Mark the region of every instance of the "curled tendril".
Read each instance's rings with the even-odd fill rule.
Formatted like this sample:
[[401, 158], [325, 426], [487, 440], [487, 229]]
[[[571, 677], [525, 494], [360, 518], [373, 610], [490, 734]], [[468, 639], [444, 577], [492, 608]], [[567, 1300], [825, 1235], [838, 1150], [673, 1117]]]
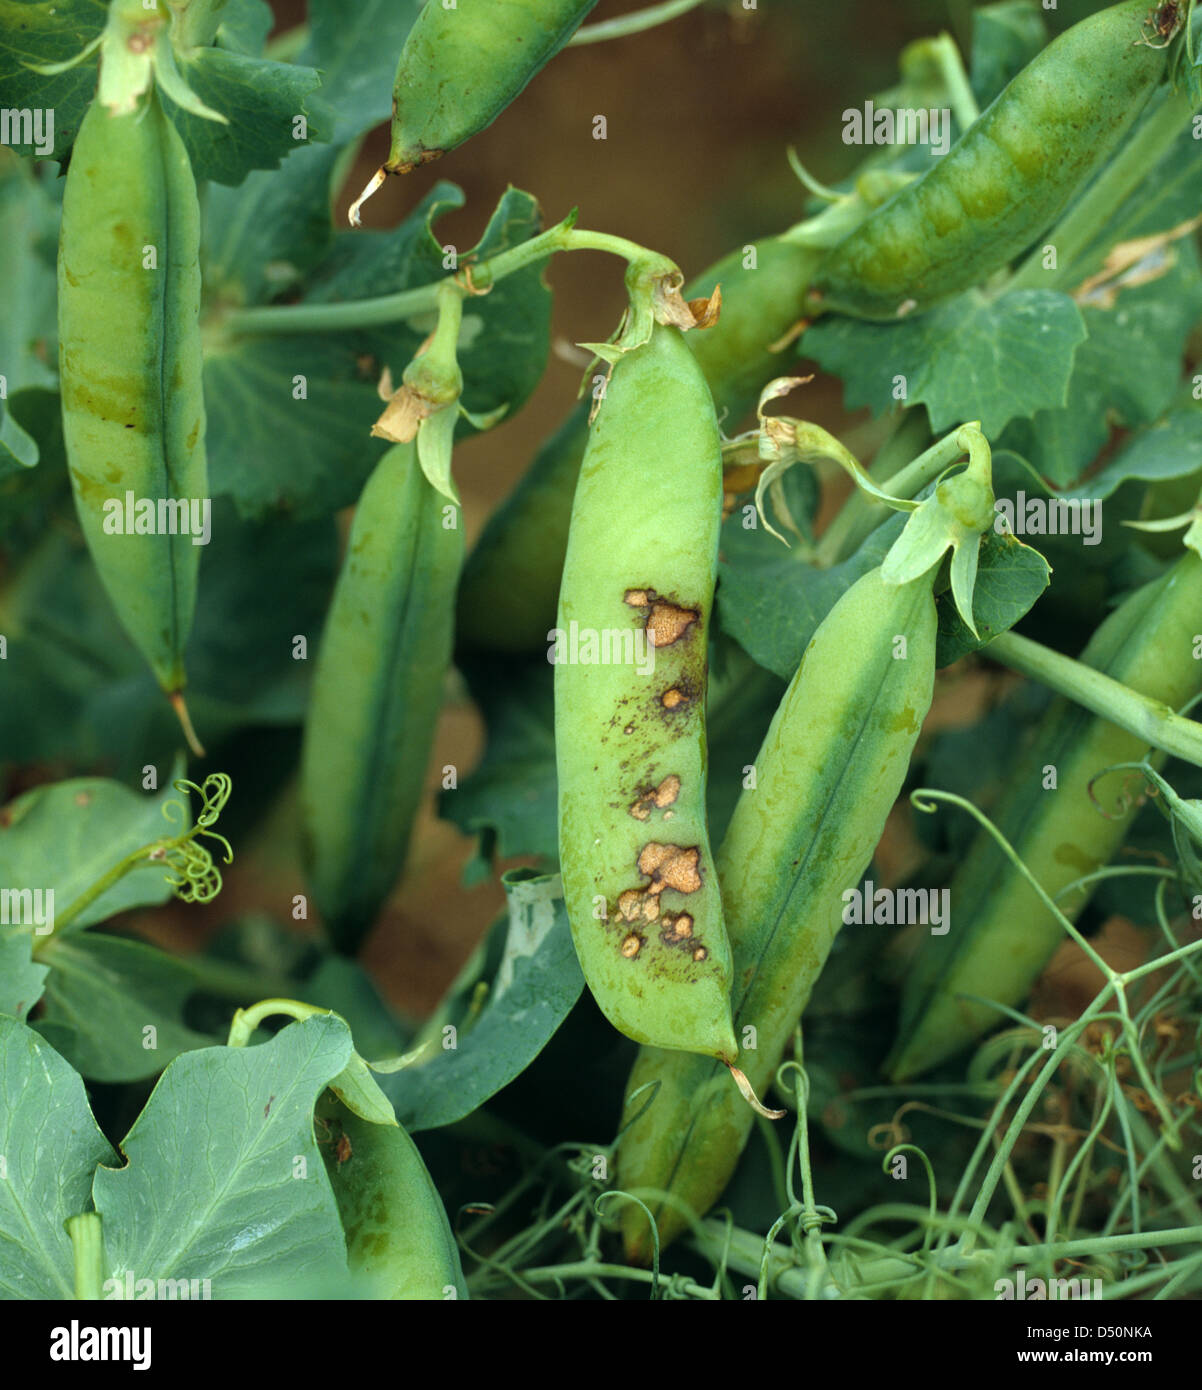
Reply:
[[[233, 781], [225, 773], [212, 773], [200, 785], [185, 779], [175, 781], [174, 787], [185, 794], [195, 792], [201, 799], [201, 807], [190, 829], [171, 840], [158, 842], [150, 851], [148, 858], [165, 862], [169, 870], [167, 880], [176, 898], [187, 903], [211, 901], [221, 890], [223, 880], [210, 849], [197, 841], [199, 836], [214, 840], [224, 852], [224, 862], [228, 864], [233, 860], [232, 847], [224, 836], [212, 829], [229, 798]], [[189, 814], [186, 802], [169, 799], [162, 808], [165, 819], [172, 824], [182, 824]]]

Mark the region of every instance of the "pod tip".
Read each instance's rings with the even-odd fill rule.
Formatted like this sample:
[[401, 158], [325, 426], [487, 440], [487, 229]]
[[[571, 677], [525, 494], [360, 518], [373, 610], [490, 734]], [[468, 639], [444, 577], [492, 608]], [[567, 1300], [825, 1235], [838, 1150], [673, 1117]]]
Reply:
[[756, 1113], [766, 1118], [773, 1120], [783, 1118], [787, 1112], [782, 1109], [771, 1109], [764, 1106], [759, 1100], [745, 1074], [738, 1068], [728, 1062], [727, 1066], [739, 1090], [743, 1097]]
[[168, 692], [168, 698], [180, 724], [189, 748], [193, 755], [197, 757], [205, 757], [205, 751], [198, 739], [192, 724], [190, 716], [181, 691]]

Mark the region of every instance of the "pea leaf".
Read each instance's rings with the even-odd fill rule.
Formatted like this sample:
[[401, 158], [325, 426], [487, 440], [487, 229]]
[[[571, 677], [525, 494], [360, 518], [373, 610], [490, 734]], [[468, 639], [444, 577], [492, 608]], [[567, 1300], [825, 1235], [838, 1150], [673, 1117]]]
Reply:
[[198, 985], [189, 964], [144, 942], [90, 933], [59, 937], [47, 942], [38, 957], [51, 971], [37, 1028], [47, 1024], [58, 1048], [75, 1069], [92, 1081], [129, 1082], [154, 1076], [183, 1051], [213, 1044], [216, 1038], [195, 1031], [183, 1022], [184, 1005]]
[[[196, 179], [238, 186], [252, 170], [275, 169], [307, 140], [327, 138], [333, 123], [314, 96], [321, 84], [320, 73], [300, 65], [274, 62], [255, 56], [212, 47], [200, 49], [180, 63], [180, 73], [188, 88], [208, 107], [228, 117], [226, 125], [183, 110], [160, 91], [161, 98], [188, 151]], [[302, 135], [298, 133], [297, 116], [306, 117]]]
[[553, 691], [553, 669], [541, 654], [523, 663], [511, 659], [499, 664], [487, 660], [463, 661], [460, 665], [487, 724], [488, 738], [484, 756], [469, 776], [456, 788], [441, 792], [439, 813], [470, 836], [487, 832], [495, 836], [495, 852], [503, 859], [519, 854], [537, 855], [552, 862], [557, 856], [556, 779]]
[[[175, 790], [168, 775], [158, 795], [144, 796], [117, 782], [96, 778], [75, 779], [35, 788], [10, 803], [0, 815], [0, 882], [7, 890], [28, 891], [36, 925], [45, 925], [39, 918], [62, 913], [129, 853], [163, 836], [180, 833], [192, 823], [186, 794]], [[141, 864], [95, 898], [64, 930], [73, 933], [130, 908], [161, 904], [172, 895], [163, 864]], [[163, 806], [172, 801], [182, 805], [173, 824], [163, 816]]]
[[1068, 296], [1049, 290], [1020, 290], [987, 301], [973, 291], [919, 316], [886, 325], [833, 316], [819, 321], [803, 336], [802, 351], [844, 381], [846, 407], [868, 406], [876, 416], [885, 413], [903, 399], [908, 406], [925, 402], [936, 434], [970, 420], [980, 420], [983, 432], [994, 440], [1012, 418], [1025, 419], [1039, 410], [1065, 406], [1075, 351], [1087, 335], [1080, 311]]
[[[385, 365], [396, 381], [436, 322], [433, 312], [379, 329], [245, 338], [206, 356], [205, 370], [210, 478], [214, 495], [230, 494], [244, 516], [284, 510], [297, 519], [318, 517], [354, 502], [384, 445], [370, 439], [370, 427], [382, 408], [376, 389]], [[540, 379], [549, 351], [550, 293], [536, 264], [505, 279], [465, 307], [459, 357], [465, 380], [464, 409], [483, 416], [503, 406], [516, 412]], [[463, 194], [452, 185], [439, 184], [400, 228], [390, 232], [341, 232], [310, 279], [306, 304], [348, 303], [434, 283], [447, 275], [447, 253], [434, 228], [439, 216], [463, 203]], [[512, 188], [501, 199], [478, 246], [457, 257], [489, 257], [529, 239], [542, 229], [537, 204], [530, 196]], [[457, 431], [461, 438], [472, 428], [461, 418]]]
[[738, 642], [755, 662], [785, 680], [791, 679], [816, 628], [845, 591], [869, 570], [879, 565], [906, 521], [903, 516], [892, 517], [876, 530], [852, 558], [828, 569], [815, 569], [794, 549], [788, 549], [759, 526], [745, 528], [737, 511], [723, 525], [720, 554], [717, 612], [720, 629]]
[[1169, 405], [1178, 387], [1181, 361], [1190, 333], [1202, 310], [1202, 281], [1197, 250], [1185, 241], [1170, 252], [1176, 264], [1159, 279], [1120, 292], [1113, 307], [1082, 306], [1081, 312], [1087, 334], [1074, 359], [1065, 407], [1038, 411], [1031, 419], [1012, 422], [999, 443], [1026, 459], [1057, 488], [1070, 488], [1106, 445], [1113, 422], [1132, 427], [1155, 420]]
[[322, 79], [321, 97], [334, 114], [334, 139], [343, 145], [388, 119], [397, 58], [425, 0], [360, 0], [351, 8], [341, 0], [308, 0], [309, 38], [297, 61], [320, 70]]
[[971, 652], [982, 648], [999, 633], [1008, 630], [1028, 612], [1049, 584], [1050, 568], [1040, 553], [1012, 537], [989, 533], [983, 538], [972, 608], [978, 636], [974, 637], [957, 610], [950, 590], [937, 595], [938, 630], [936, 663], [940, 667], [947, 666]]
[[1047, 45], [1047, 27], [1038, 0], [1001, 0], [997, 3], [980, 6], [973, 13], [971, 72], [972, 90], [982, 110], [997, 97], [1008, 83]]
[[485, 1006], [474, 1023], [455, 1032], [455, 1046], [437, 1051], [431, 1059], [377, 1078], [404, 1129], [413, 1132], [448, 1125], [471, 1113], [526, 1069], [555, 1033], [581, 994], [584, 982], [579, 969], [558, 877], [517, 870], [503, 876], [509, 904], [509, 929], [505, 952]]
[[[183, 1053], [169, 1065], [122, 1144], [125, 1167], [102, 1166], [95, 1175], [93, 1197], [104, 1224], [107, 1276], [123, 1280], [126, 1269], [139, 1279], [210, 1279], [214, 1298], [262, 1297], [265, 1282], [291, 1273], [303, 1280], [338, 1278], [345, 1273], [345, 1244], [336, 1206], [314, 1136], [313, 1113], [318, 1096], [350, 1060], [353, 1045], [346, 1025], [333, 1015], [318, 1015], [286, 1027], [267, 1043], [243, 1048], [215, 1047]], [[202, 1112], [205, 1121], [198, 1134], [195, 1117]]]
[[[178, 724], [141, 657], [120, 627], [85, 548], [62, 526], [46, 537], [35, 564], [27, 564], [7, 596], [11, 636], [5, 666], [5, 698], [0, 703], [0, 760], [73, 757], [79, 763], [97, 763], [132, 780], [148, 762], [164, 767], [180, 745]], [[237, 518], [228, 500], [214, 503], [212, 541], [202, 552], [198, 609], [186, 657], [190, 678], [189, 705], [195, 725], [210, 743], [252, 722], [261, 725], [300, 724], [306, 701], [308, 668], [292, 654], [296, 634], [318, 634], [338, 564], [337, 535], [330, 519], [301, 525], [279, 520], [254, 524]]]
[[[36, 72], [36, 66], [64, 63], [76, 57], [104, 28], [106, 7], [91, 0], [57, 0], [53, 3], [29, 3], [25, 0], [0, 0], [0, 110], [41, 112], [53, 117], [53, 130], [45, 128], [38, 134], [52, 137], [52, 150], [45, 149], [45, 139], [19, 138], [10, 142], [13, 149], [27, 157], [63, 159], [74, 141], [82, 117], [96, 90], [97, 67], [95, 58], [52, 75]], [[32, 136], [34, 131], [21, 131], [20, 136]]]
[[1202, 409], [1187, 406], [1172, 410], [1154, 424], [1134, 435], [1114, 459], [1086, 481], [1060, 496], [1105, 499], [1127, 481], [1148, 483], [1186, 477], [1202, 471]]
[[0, 1012], [24, 1021], [33, 1005], [41, 998], [49, 966], [33, 962], [32, 955], [33, 935], [19, 926], [0, 926]]
[[5, 1180], [0, 1183], [0, 1297], [7, 1299], [61, 1299], [74, 1297], [73, 1254], [63, 1223], [70, 1216], [88, 1209], [92, 1175], [98, 1164], [114, 1164], [118, 1160], [91, 1114], [81, 1078], [37, 1033], [18, 1020], [0, 1015], [0, 1151], [6, 1158]]

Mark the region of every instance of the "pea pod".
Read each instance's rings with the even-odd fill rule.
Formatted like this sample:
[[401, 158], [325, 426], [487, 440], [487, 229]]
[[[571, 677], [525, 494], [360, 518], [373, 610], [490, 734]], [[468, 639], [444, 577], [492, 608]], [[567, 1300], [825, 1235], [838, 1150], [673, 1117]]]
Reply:
[[[910, 757], [932, 698], [937, 620], [930, 575], [892, 587], [873, 569], [839, 599], [817, 630], [765, 736], [755, 764], [756, 783], [742, 792], [717, 859], [734, 958], [734, 1024], [744, 1048], [739, 1064], [761, 1096], [769, 1085], [841, 924], [844, 891], [860, 883], [906, 775]], [[752, 1115], [732, 1094], [718, 1068], [704, 1060], [645, 1046], [630, 1075], [616, 1178], [621, 1188], [666, 1190], [671, 1200], [646, 1196], [665, 1246], [688, 1224], [676, 1202], [700, 1216], [721, 1196], [748, 1138]], [[622, 1220], [629, 1258], [646, 1264], [652, 1251], [652, 1233], [642, 1210], [629, 1203]]]
[[1074, 195], [1103, 164], [1145, 106], [1166, 71], [1164, 47], [1141, 40], [1150, 0], [1125, 0], [1091, 15], [1063, 33], [1021, 71], [943, 158], [936, 160], [920, 179], [894, 196], [835, 248], [814, 274], [813, 308], [828, 309], [866, 319], [889, 321], [906, 312], [918, 312], [981, 282], [1011, 262], [1053, 223]]
[[[905, 982], [899, 1039], [885, 1068], [898, 1081], [930, 1069], [1002, 1020], [997, 1010], [955, 996], [968, 993], [1018, 1006], [1064, 937], [1063, 928], [984, 830], [950, 883], [950, 933], [926, 940]], [[1108, 806], [1103, 816], [1090, 798], [1090, 782], [1104, 767], [1145, 757], [1150, 749], [1139, 738], [1061, 698], [1048, 711], [993, 819], [1040, 884], [1053, 897], [1078, 878], [1107, 864], [1122, 843], [1137, 809]], [[1079, 659], [1140, 692], [1178, 708], [1202, 690], [1202, 663], [1194, 654], [1202, 606], [1202, 557], [1189, 551], [1162, 577], [1140, 588], [1103, 622]], [[1089, 891], [1078, 891], [1060, 904], [1066, 916], [1075, 920], [1088, 901]], [[1116, 801], [1122, 775], [1100, 782], [1094, 792], [1104, 802]], [[1045, 789], [1046, 768], [1056, 769], [1056, 787]]]
[[428, 0], [408, 33], [394, 79], [389, 157], [351, 210], [351, 221], [357, 224], [359, 208], [389, 174], [403, 174], [441, 157], [490, 125], [573, 35], [598, 0], [456, 0], [454, 6]]
[[314, 898], [334, 942], [352, 952], [368, 932], [401, 870], [423, 785], [451, 649], [455, 588], [462, 559], [460, 514], [426, 482], [412, 444], [397, 444], [381, 456], [360, 498], [322, 639], [305, 728], [301, 772], [305, 865]]
[[200, 330], [199, 209], [189, 158], [179, 137], [154, 94], [139, 111], [114, 116], [96, 100], [87, 110], [75, 141], [64, 191], [58, 263], [58, 318], [63, 424], [69, 471], [79, 520], [96, 568], [121, 622], [182, 714], [185, 646], [193, 621], [200, 551], [193, 525], [208, 504]]
[[[553, 620], [566, 547], [573, 493], [588, 437], [588, 404], [579, 405], [539, 451], [525, 477], [489, 519], [466, 564], [459, 594], [457, 629], [460, 642], [484, 650], [527, 651], [540, 647]], [[684, 289], [687, 299], [707, 297], [720, 282], [723, 296], [719, 322], [703, 332], [689, 332], [684, 339], [699, 362], [728, 433], [747, 412], [763, 385], [777, 370], [778, 357], [770, 346], [786, 335], [801, 317], [803, 297], [819, 253], [774, 238], [752, 244], [753, 258], [740, 249], [728, 254]]]
[[574, 503], [553, 649], [560, 855], [566, 905], [583, 973], [602, 1011], [620, 1031], [640, 1042], [698, 1052], [732, 1061], [736, 1050], [730, 1022], [730, 955], [707, 831], [705, 806], [707, 643], [716, 573], [722, 494], [721, 445], [709, 389], [679, 330], [657, 325], [647, 343], [624, 354], [615, 366], [586, 450]]
[[358, 1117], [328, 1092], [316, 1108], [323, 1155], [346, 1235], [349, 1269], [363, 1280], [368, 1296], [383, 1299], [428, 1301], [468, 1297], [459, 1254], [443, 1202], [411, 1137], [402, 1127], [374, 1123]]

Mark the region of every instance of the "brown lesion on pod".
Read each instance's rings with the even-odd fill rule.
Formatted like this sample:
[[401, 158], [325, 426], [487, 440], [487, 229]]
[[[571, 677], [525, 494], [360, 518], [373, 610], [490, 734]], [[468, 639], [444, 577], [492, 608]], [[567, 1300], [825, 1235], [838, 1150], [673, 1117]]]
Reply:
[[696, 893], [702, 888], [699, 847], [671, 845], [653, 841], [644, 845], [638, 856], [637, 865], [639, 873], [650, 880], [646, 887], [628, 889], [619, 894], [616, 905], [617, 920], [625, 930], [619, 949], [624, 958], [632, 959], [639, 955], [646, 940], [640, 933], [658, 925], [660, 940], [665, 946], [687, 952], [696, 963], [708, 958], [708, 950], [695, 936], [695, 917], [687, 911], [671, 912], [661, 909], [660, 897], [668, 889], [684, 894]]
[[644, 626], [651, 646], [658, 649], [670, 646], [683, 639], [701, 620], [701, 611], [670, 600], [658, 594], [654, 589], [644, 587], [625, 590], [624, 601], [628, 606], [646, 612]]
[[704, 959], [708, 952], [693, 938], [694, 920], [691, 914], [684, 912], [676, 914], [664, 913], [661, 922], [660, 938], [664, 945], [687, 951], [697, 960]]
[[700, 852], [698, 847], [649, 842], [642, 848], [637, 861], [639, 872], [650, 880], [649, 891], [657, 895], [666, 888], [685, 894], [697, 892], [702, 888], [700, 869]]
[[649, 820], [653, 810], [664, 810], [672, 805], [678, 800], [681, 789], [681, 778], [675, 774], [669, 774], [655, 787], [641, 788], [629, 811], [631, 816], [641, 821]]

